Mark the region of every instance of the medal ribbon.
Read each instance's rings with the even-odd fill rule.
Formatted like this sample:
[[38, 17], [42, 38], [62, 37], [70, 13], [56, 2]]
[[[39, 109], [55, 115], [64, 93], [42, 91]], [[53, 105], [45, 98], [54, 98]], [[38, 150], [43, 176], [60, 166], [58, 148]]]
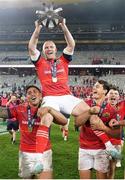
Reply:
[[51, 62], [51, 70], [52, 78], [56, 78], [57, 72], [57, 68], [56, 63], [57, 65], [56, 60], [53, 61], [55, 62]]
[[[101, 106], [100, 109], [100, 110], [98, 114], [99, 117], [101, 117], [104, 109], [106, 107], [107, 103], [107, 101], [104, 101]], [[96, 103], [93, 99], [92, 106], [96, 106]]]
[[107, 101], [104, 101], [101, 106], [100, 109], [99, 113], [98, 114], [99, 117], [101, 117], [104, 109], [105, 109], [106, 105], [107, 105]]
[[116, 120], [119, 121], [120, 121], [120, 115], [118, 113], [116, 116]]
[[33, 117], [32, 118], [31, 112], [31, 108], [28, 104], [27, 110], [28, 120], [28, 126], [29, 130], [31, 128], [33, 128], [35, 121], [37, 117], [37, 112], [35, 113]]

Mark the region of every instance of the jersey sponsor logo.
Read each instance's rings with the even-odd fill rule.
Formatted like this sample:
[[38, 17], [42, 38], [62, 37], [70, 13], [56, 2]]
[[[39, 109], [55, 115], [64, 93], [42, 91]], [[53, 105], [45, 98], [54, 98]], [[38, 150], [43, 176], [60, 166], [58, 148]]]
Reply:
[[107, 113], [103, 113], [102, 116], [102, 117], [109, 118], [110, 117], [110, 113], [106, 112]]
[[44, 74], [51, 74], [51, 70], [49, 71], [46, 70], [45, 69]]
[[[46, 70], [45, 69], [44, 74], [51, 74], [51, 70]], [[65, 71], [64, 70], [63, 68], [58, 70], [57, 69], [57, 73], [61, 73]]]
[[56, 71], [58, 72], [56, 73], [64, 72], [64, 69], [60, 69]]
[[[22, 124], [26, 124], [27, 126], [28, 122], [29, 121], [22, 121]], [[39, 127], [40, 123], [41, 122], [35, 122], [34, 125], [38, 125]]]

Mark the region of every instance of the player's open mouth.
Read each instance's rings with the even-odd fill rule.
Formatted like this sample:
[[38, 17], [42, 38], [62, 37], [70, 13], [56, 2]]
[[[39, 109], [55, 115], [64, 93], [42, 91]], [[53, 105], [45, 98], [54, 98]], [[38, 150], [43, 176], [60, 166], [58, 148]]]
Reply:
[[117, 100], [115, 98], [111, 98], [111, 100]]
[[97, 91], [93, 91], [93, 94], [97, 94]]
[[36, 97], [32, 97], [31, 100], [35, 101], [36, 99]]
[[49, 55], [53, 54], [53, 51], [47, 51], [47, 55]]

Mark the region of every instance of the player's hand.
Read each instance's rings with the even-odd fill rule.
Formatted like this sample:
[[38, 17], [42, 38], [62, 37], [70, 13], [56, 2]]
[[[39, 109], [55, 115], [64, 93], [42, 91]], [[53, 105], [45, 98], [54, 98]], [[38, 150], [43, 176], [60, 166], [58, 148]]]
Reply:
[[90, 113], [93, 114], [98, 114], [100, 111], [100, 107], [98, 106], [94, 106], [90, 108]]
[[92, 115], [90, 119], [90, 124], [92, 129], [95, 130], [102, 130], [103, 131], [105, 127], [105, 126], [101, 119], [96, 115]]
[[59, 26], [63, 29], [65, 27], [66, 23], [66, 19], [64, 17], [61, 21], [60, 23], [59, 21]]
[[40, 28], [41, 30], [42, 26], [41, 24], [37, 19], [35, 22], [35, 26], [38, 30]]
[[39, 117], [43, 117], [45, 114], [49, 113], [50, 109], [50, 107], [40, 107], [37, 112], [37, 116]]
[[109, 126], [113, 128], [114, 127], [119, 126], [119, 122], [115, 119], [111, 119], [109, 123]]

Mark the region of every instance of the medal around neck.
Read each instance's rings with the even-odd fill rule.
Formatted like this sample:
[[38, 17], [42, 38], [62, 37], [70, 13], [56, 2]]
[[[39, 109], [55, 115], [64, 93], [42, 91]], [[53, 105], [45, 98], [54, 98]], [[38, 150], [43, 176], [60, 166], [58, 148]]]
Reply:
[[32, 132], [35, 121], [35, 119], [31, 119], [33, 120], [28, 121], [28, 129], [31, 133]]
[[31, 132], [32, 132], [33, 127], [32, 126], [31, 124], [28, 124], [28, 131]]
[[52, 82], [56, 83], [57, 81], [57, 77], [52, 77]]
[[53, 4], [51, 5], [49, 6], [51, 7], [46, 6], [46, 4], [43, 4], [44, 10], [36, 10], [36, 12], [38, 19], [39, 24], [41, 24], [46, 27], [46, 28], [51, 29], [55, 28], [61, 21], [62, 23], [63, 17], [58, 14], [63, 10], [61, 7], [54, 10]]

